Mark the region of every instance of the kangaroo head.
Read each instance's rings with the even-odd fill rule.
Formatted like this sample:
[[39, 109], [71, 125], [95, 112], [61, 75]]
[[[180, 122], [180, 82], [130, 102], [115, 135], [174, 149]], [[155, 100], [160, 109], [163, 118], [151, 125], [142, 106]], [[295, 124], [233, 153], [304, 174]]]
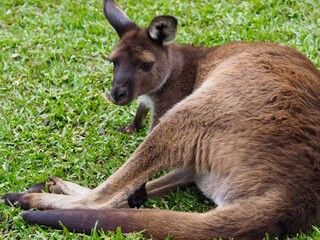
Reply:
[[117, 104], [122, 105], [127, 104], [139, 95], [149, 94], [158, 90], [165, 82], [171, 73], [172, 65], [169, 58], [169, 46], [175, 38], [177, 27], [177, 21], [174, 17], [168, 16], [160, 16], [153, 19], [148, 28], [141, 28], [128, 18], [124, 12], [115, 4], [113, 0], [104, 0], [104, 11], [106, 18], [119, 35], [120, 41], [117, 46], [112, 52], [109, 57], [110, 61], [114, 64], [114, 77], [111, 94], [113, 101]]

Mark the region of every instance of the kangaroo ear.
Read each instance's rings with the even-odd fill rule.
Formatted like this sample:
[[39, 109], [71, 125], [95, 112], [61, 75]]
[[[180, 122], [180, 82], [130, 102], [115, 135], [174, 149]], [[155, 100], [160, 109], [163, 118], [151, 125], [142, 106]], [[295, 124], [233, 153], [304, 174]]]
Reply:
[[177, 30], [177, 19], [171, 16], [158, 16], [152, 20], [148, 29], [149, 33], [149, 36], [153, 39], [160, 42], [160, 43], [164, 45], [168, 45], [173, 42], [174, 38], [175, 38]]
[[132, 29], [137, 28], [137, 25], [128, 18], [127, 16], [119, 7], [113, 0], [104, 0], [104, 12], [105, 16], [114, 29], [115, 29], [118, 34], [120, 38], [128, 31]]

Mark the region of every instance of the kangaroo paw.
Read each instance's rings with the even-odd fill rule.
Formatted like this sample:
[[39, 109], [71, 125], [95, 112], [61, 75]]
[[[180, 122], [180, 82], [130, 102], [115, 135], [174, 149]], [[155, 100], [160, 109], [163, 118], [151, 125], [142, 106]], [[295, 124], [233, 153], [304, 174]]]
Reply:
[[134, 134], [136, 129], [135, 128], [135, 127], [130, 125], [128, 126], [122, 127], [118, 129], [118, 131], [128, 134], [132, 135]]
[[8, 194], [7, 194], [3, 196], [2, 197], [3, 201], [4, 199], [5, 204], [10, 206], [15, 205], [17, 205], [19, 201], [24, 194], [20, 194], [10, 193]]
[[60, 194], [64, 194], [63, 190], [61, 189], [65, 188], [65, 186], [64, 181], [54, 176], [49, 176], [49, 181], [47, 182], [42, 182], [38, 184], [33, 185], [27, 189], [26, 193], [39, 193], [46, 192]]
[[144, 184], [140, 187], [142, 188], [137, 189], [131, 196], [129, 196], [128, 200], [128, 204], [130, 208], [135, 208], [135, 207], [139, 208], [140, 206], [144, 204], [147, 199], [147, 194], [146, 187], [145, 189], [146, 184]]
[[4, 201], [6, 205], [13, 206], [20, 206], [24, 209], [30, 209], [29, 203], [28, 202], [28, 198], [26, 194], [20, 193], [11, 193], [4, 195], [2, 198]]
[[50, 180], [47, 184], [49, 192], [51, 193], [69, 195], [76, 196], [80, 196], [85, 194], [89, 192], [90, 190], [89, 188], [83, 187], [75, 183], [67, 181], [65, 181], [59, 178], [54, 176], [50, 176], [49, 178]]
[[28, 193], [38, 193], [45, 192], [46, 190], [46, 182], [41, 182], [41, 183], [30, 186], [27, 190]]

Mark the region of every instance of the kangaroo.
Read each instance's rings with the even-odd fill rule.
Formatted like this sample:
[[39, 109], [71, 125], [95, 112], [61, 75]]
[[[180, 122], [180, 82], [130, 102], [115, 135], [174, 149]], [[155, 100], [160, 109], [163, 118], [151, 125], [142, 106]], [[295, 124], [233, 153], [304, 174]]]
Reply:
[[[176, 239], [208, 239], [212, 238], [261, 239], [268, 233], [270, 237], [284, 237], [306, 229], [320, 220], [320, 71], [302, 54], [292, 48], [271, 43], [251, 43], [237, 42], [209, 48], [173, 44], [177, 28], [177, 20], [170, 16], [160, 16], [153, 19], [148, 28], [140, 28], [111, 0], [104, 0], [105, 16], [120, 37], [120, 42], [110, 55], [110, 59], [114, 64], [114, 80], [112, 96], [116, 104], [126, 104], [139, 95], [147, 95], [154, 106], [153, 127], [144, 141], [121, 167], [103, 183], [92, 190], [52, 176], [48, 184], [49, 193], [39, 192], [45, 184], [33, 186], [26, 193], [10, 193], [4, 196], [5, 202], [19, 205], [26, 210], [36, 208], [43, 211], [28, 211], [20, 215], [27, 221], [59, 228], [61, 223], [71, 231], [90, 233], [92, 228], [114, 231], [120, 225], [124, 233], [142, 231], [144, 235], [162, 240], [169, 235]], [[194, 182], [206, 197], [216, 203], [217, 207], [205, 213], [179, 212], [154, 209], [128, 209], [140, 205], [148, 198], [157, 197], [179, 186], [187, 186]], [[157, 179], [149, 181], [152, 176], [164, 169], [171, 169], [169, 173]]]
[[[175, 39], [177, 23], [176, 19], [168, 16], [159, 17], [152, 22], [149, 28], [150, 32], [146, 35], [145, 31], [131, 31], [140, 28], [121, 13], [123, 15], [113, 16], [114, 12], [110, 13], [109, 9], [105, 3], [104, 12], [106, 17], [112, 26], [114, 27], [121, 39], [117, 48], [110, 54], [109, 59], [114, 65], [114, 77], [111, 95], [113, 102], [119, 105], [124, 105], [129, 103], [134, 99], [139, 96], [141, 101], [134, 119], [128, 126], [120, 129], [122, 131], [128, 133], [132, 133], [136, 130], [143, 128], [149, 109], [152, 111], [152, 118], [150, 126], [150, 130], [154, 128], [158, 123], [160, 118], [175, 104], [183, 99], [193, 91], [195, 82], [197, 77], [198, 63], [198, 59], [205, 58], [207, 51], [193, 48], [172, 48], [167, 46]], [[126, 21], [128, 25], [132, 27], [129, 31], [120, 24], [119, 21]], [[141, 42], [141, 34], [148, 37], [148, 42]], [[176, 61], [184, 63], [175, 66]], [[158, 34], [164, 34], [164, 36], [158, 36]], [[128, 34], [123, 34], [127, 32], [131, 32]], [[138, 48], [133, 50], [132, 48]]]

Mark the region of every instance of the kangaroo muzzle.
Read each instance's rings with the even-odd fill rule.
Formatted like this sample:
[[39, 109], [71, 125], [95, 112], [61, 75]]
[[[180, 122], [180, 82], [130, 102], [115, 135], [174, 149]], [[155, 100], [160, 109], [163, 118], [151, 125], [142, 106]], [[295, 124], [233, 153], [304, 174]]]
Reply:
[[120, 105], [124, 105], [130, 102], [128, 98], [128, 92], [126, 88], [122, 87], [116, 87], [118, 88], [113, 88], [112, 91], [111, 96], [114, 103]]

